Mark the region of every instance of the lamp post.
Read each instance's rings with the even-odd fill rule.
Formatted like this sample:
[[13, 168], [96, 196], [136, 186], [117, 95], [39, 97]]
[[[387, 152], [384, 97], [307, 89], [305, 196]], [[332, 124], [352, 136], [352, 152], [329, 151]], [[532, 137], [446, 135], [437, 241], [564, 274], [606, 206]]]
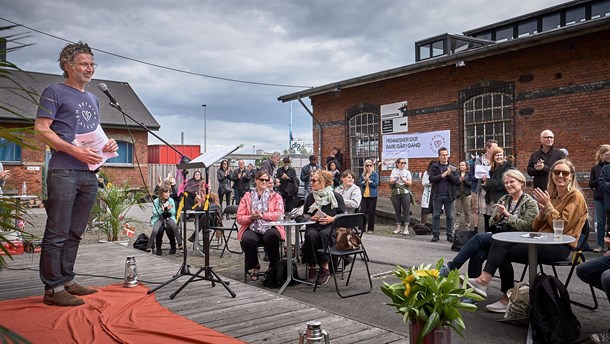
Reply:
[[206, 121], [207, 123], [206, 112], [207, 108], [206, 104], [202, 104], [202, 105], [204, 112], [204, 152], [207, 152], [207, 134]]

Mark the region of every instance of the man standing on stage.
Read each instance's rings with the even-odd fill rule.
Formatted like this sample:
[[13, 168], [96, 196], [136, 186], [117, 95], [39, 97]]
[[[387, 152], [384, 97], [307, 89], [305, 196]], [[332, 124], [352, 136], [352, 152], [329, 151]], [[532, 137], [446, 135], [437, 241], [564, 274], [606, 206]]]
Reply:
[[[91, 49], [86, 43], [79, 42], [72, 44], [67, 44], [60, 53], [59, 64], [65, 78], [64, 83], [50, 85], [43, 91], [35, 122], [35, 131], [51, 148], [52, 156], [49, 162], [47, 181], [48, 198], [45, 204], [47, 219], [42, 245], [40, 261], [40, 276], [45, 288], [43, 302], [50, 305], [65, 306], [75, 306], [84, 304], [83, 299], [76, 297], [97, 292], [74, 282], [75, 274], [73, 270], [81, 237], [85, 229], [93, 205], [96, 199], [98, 184], [95, 171], [90, 171], [89, 164], [95, 165], [103, 162], [99, 149], [86, 146], [78, 146], [72, 143], [81, 135], [94, 133], [100, 125], [99, 108], [99, 101], [97, 97], [84, 89], [86, 84], [90, 82], [96, 67]], [[115, 140], [111, 139], [102, 147], [101, 152], [116, 152], [118, 148]]]

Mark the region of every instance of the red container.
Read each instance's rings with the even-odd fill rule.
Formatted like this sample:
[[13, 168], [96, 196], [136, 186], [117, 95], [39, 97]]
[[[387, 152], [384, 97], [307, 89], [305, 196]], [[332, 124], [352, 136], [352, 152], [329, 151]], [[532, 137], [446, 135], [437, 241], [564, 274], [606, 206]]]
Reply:
[[[3, 242], [2, 245], [6, 248], [7, 248], [9, 253], [12, 255], [16, 255], [23, 254], [24, 252], [24, 246], [22, 241], [18, 240], [12, 240], [14, 241], [7, 242]], [[4, 251], [0, 250], [0, 255], [6, 255]]]
[[[165, 145], [148, 145], [148, 164], [177, 164], [180, 158], [179, 154], [169, 147]], [[191, 159], [193, 159], [201, 155], [201, 147], [198, 145], [175, 145], [174, 147], [178, 150], [183, 154], [187, 156]]]

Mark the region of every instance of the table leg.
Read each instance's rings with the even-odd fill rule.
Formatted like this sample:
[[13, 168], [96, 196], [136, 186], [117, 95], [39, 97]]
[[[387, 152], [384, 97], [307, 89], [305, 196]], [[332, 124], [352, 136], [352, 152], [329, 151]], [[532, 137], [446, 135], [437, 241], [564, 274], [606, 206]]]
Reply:
[[296, 226], [285, 226], [286, 232], [285, 230], [286, 236], [286, 243], [288, 244], [287, 255], [287, 279], [279, 290], [277, 295], [281, 295], [290, 282], [291, 282], [293, 274], [292, 271], [292, 256], [291, 241], [292, 243], [291, 237], [292, 227], [298, 227]]
[[[195, 228], [193, 246], [193, 251], [197, 251], [201, 253], [201, 254], [205, 256], [205, 254], [202, 249], [205, 247], [199, 245], [199, 216], [198, 214], [194, 214], [194, 224]], [[187, 233], [183, 234], [186, 235], [186, 234]], [[204, 244], [205, 246], [205, 241]]]
[[[528, 281], [530, 288], [532, 287], [534, 282], [537, 275], [537, 253], [535, 244], [528, 244], [528, 254], [529, 276], [529, 281]], [[533, 343], [531, 323], [530, 325], [529, 323], [527, 336], [526, 340], [526, 344]]]

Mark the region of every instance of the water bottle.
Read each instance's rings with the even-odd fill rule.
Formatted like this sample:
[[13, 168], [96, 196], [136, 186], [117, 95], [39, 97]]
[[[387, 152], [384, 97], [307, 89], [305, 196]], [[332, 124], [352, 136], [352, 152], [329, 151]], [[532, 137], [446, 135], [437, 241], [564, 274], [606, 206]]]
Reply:
[[22, 196], [26, 196], [27, 194], [27, 186], [26, 182], [23, 182], [22, 189]]

